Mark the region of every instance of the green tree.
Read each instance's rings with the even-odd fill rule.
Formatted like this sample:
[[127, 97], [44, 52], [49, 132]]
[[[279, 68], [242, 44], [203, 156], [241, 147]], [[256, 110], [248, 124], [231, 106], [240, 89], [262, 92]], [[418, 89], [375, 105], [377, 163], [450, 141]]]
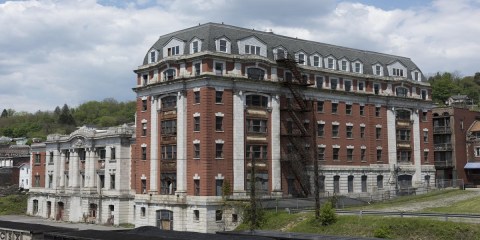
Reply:
[[456, 85], [454, 75], [446, 72], [442, 74], [438, 73], [434, 76], [429, 78], [429, 81], [431, 85], [432, 89], [432, 97], [433, 101], [443, 106], [450, 96], [460, 93], [460, 88]]
[[8, 113], [6, 109], [5, 108], [2, 112], [1, 117], [0, 115], [1, 118], [5, 118], [8, 117]]
[[64, 104], [64, 105], [61, 110], [61, 112], [59, 116], [58, 122], [61, 124], [70, 125], [75, 125], [75, 120], [73, 117], [67, 104]]

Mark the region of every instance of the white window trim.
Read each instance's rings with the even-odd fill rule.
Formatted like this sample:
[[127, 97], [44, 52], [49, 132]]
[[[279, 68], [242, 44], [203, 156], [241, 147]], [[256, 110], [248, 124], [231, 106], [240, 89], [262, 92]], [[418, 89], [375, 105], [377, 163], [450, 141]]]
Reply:
[[[379, 76], [383, 76], [383, 71], [384, 73], [383, 66], [379, 64], [374, 64], [373, 66], [372, 64], [372, 69], [373, 75]], [[377, 66], [381, 67], [380, 68], [380, 74], [377, 74], [376, 69]]]
[[[341, 58], [343, 59], [338, 60], [338, 70], [343, 71], [350, 72], [350, 62], [345, 58]], [[343, 65], [342, 62], [345, 61], [346, 61], [346, 69], [342, 69]]]
[[[337, 69], [336, 66], [336, 62], [337, 62], [335, 58], [331, 56], [330, 56], [328, 57], [327, 57], [324, 59], [325, 63], [325, 68], [328, 69], [336, 70]], [[329, 59], [332, 59], [333, 63], [333, 68], [329, 68], [329, 64], [328, 63]]]
[[278, 47], [274, 49], [273, 48], [274, 60], [277, 60], [277, 51], [279, 50], [283, 50], [285, 54], [285, 56], [283, 57], [287, 58], [288, 56], [288, 52], [285, 48], [281, 47]]
[[[415, 71], [411, 71], [411, 79], [415, 81], [421, 81], [422, 77], [421, 76], [421, 72], [417, 70], [413, 70]], [[418, 79], [415, 79], [415, 73], [418, 73]]]
[[[322, 67], [322, 57], [318, 54], [314, 54], [310, 56], [310, 66], [317, 67]], [[315, 66], [314, 63], [314, 57], [318, 57], [319, 58], [318, 65], [319, 66]]]
[[[363, 63], [359, 61], [355, 61], [353, 62], [352, 63], [352, 72], [353, 72], [363, 74]], [[358, 64], [356, 63], [360, 64], [359, 71], [357, 72], [356, 69], [355, 64]]]
[[[365, 92], [366, 88], [365, 81], [357, 81], [357, 92]], [[363, 90], [359, 90], [359, 84], [362, 83], [363, 83]]]
[[[221, 52], [230, 54], [231, 52], [231, 43], [227, 38], [223, 37], [218, 39], [215, 41], [216, 46], [216, 50], [217, 52]], [[226, 42], [226, 52], [220, 51], [220, 40], [225, 40]]]
[[202, 41], [199, 39], [195, 37], [191, 42], [190, 45], [190, 54], [193, 54], [193, 44], [194, 42], [198, 42], [198, 49], [197, 53], [201, 51], [202, 47]]
[[[248, 78], [248, 70], [251, 68], [257, 68], [263, 70], [265, 72], [264, 75], [264, 80], [267, 80], [268, 75], [267, 71], [268, 70], [262, 67], [256, 66], [247, 66], [249, 67], [245, 67], [245, 74], [244, 76]], [[292, 76], [293, 78], [293, 74], [292, 72]]]
[[[308, 60], [307, 59], [307, 54], [301, 51], [302, 52], [297, 52], [295, 55], [295, 59], [298, 63], [300, 65], [307, 65]], [[301, 59], [299, 59], [300, 54], [303, 54], [303, 63], [300, 62]]]
[[345, 87], [345, 83], [348, 82], [350, 82], [350, 92], [353, 92], [354, 91], [353, 86], [354, 88], [353, 83], [353, 81], [349, 79], [343, 79], [343, 84], [342, 84], [344, 92], [345, 91], [346, 91]]
[[214, 60], [213, 65], [213, 74], [216, 74], [216, 64], [219, 63], [223, 65], [222, 70], [222, 75], [226, 75], [226, 62], [224, 61], [220, 61]]
[[[148, 63], [152, 63], [154, 63], [158, 61], [159, 55], [157, 50], [153, 49], [150, 52], [149, 50], [148, 57]], [[155, 54], [154, 61], [152, 62], [151, 59], [151, 53], [154, 53]]]

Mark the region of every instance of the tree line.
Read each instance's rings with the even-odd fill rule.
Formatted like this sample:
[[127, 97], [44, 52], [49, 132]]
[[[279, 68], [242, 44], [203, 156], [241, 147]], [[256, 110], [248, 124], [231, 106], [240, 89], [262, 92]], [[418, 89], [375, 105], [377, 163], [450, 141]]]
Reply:
[[65, 104], [62, 107], [58, 106], [52, 111], [38, 111], [34, 113], [22, 112], [17, 112], [13, 109], [4, 109], [0, 116], [0, 136], [5, 136], [14, 138], [18, 137], [37, 138], [45, 139], [47, 135], [52, 133], [69, 134], [74, 131], [78, 126], [89, 125], [100, 127], [108, 127], [134, 122], [135, 110], [135, 101], [123, 102], [119, 102], [112, 98], [108, 98], [101, 101], [89, 101], [80, 105], [76, 108], [72, 108]]
[[465, 95], [469, 97], [474, 105], [479, 105], [480, 99], [480, 72], [475, 73], [474, 76], [469, 76], [461, 77], [460, 74], [447, 72], [441, 73], [439, 72], [434, 75], [428, 78], [428, 82], [429, 82], [432, 88], [432, 100], [439, 105], [444, 105], [450, 96], [457, 95]]

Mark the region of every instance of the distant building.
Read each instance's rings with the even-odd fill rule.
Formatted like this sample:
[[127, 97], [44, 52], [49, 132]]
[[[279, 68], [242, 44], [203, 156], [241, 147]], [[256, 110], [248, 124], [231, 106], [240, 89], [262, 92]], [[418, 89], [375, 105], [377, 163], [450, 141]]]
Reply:
[[19, 183], [20, 167], [24, 164], [29, 164], [29, 155], [30, 147], [27, 145], [12, 145], [0, 144], [0, 186], [4, 186], [15, 185]]
[[436, 177], [438, 181], [443, 184], [450, 184], [449, 182], [460, 179], [465, 183], [469, 182], [464, 168], [469, 160], [466, 149], [467, 143], [467, 135], [469, 127], [474, 123], [475, 119], [480, 116], [480, 112], [470, 110], [466, 108], [462, 107], [448, 106], [450, 107], [438, 107], [433, 109], [433, 123], [434, 145], [434, 160], [436, 171]]
[[466, 134], [467, 146], [466, 150], [467, 156], [467, 162], [465, 166], [465, 170], [467, 177], [467, 183], [472, 184], [476, 186], [480, 186], [480, 114], [479, 114], [476, 121], [474, 121], [468, 129]]
[[31, 159], [31, 183], [27, 213], [33, 215], [62, 221], [83, 222], [118, 225], [124, 223], [133, 223], [131, 202], [134, 196], [130, 186], [131, 173], [130, 146], [133, 140], [134, 128], [128, 125], [121, 126], [102, 129], [82, 127], [68, 135], [61, 135], [55, 134], [49, 135], [44, 143], [32, 144]]
[[31, 180], [31, 170], [30, 165], [29, 163], [25, 163], [19, 166], [19, 180], [18, 185], [19, 183], [19, 188], [28, 190], [30, 188]]

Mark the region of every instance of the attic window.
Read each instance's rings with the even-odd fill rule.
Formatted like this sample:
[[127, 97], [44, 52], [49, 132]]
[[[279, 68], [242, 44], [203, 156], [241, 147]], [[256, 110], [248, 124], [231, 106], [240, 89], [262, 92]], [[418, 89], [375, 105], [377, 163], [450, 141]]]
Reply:
[[306, 63], [305, 58], [305, 54], [301, 53], [299, 53], [298, 56], [298, 63], [302, 65], [305, 65]]
[[392, 75], [395, 76], [403, 76], [403, 69], [401, 69], [393, 68], [392, 71]]
[[320, 67], [320, 57], [318, 56], [313, 56], [313, 66], [318, 67]]
[[346, 60], [342, 60], [341, 63], [341, 70], [344, 71], [348, 71], [347, 65], [347, 61]]
[[199, 52], [199, 46], [198, 41], [194, 41], [193, 43], [192, 41], [192, 53], [196, 53]]
[[150, 63], [152, 63], [156, 62], [156, 52], [155, 51], [151, 51], [150, 54]]
[[225, 40], [219, 40], [219, 51], [222, 52], [227, 52], [227, 41]]
[[179, 46], [173, 46], [175, 47], [171, 47], [167, 49], [167, 52], [168, 56], [179, 55], [180, 51], [179, 50]]
[[327, 58], [327, 68], [331, 69], [335, 69], [335, 62], [333, 58]]
[[354, 72], [359, 73], [363, 72], [361, 70], [362, 65], [361, 67], [361, 63], [357, 62], [355, 62], [354, 65]]
[[262, 49], [258, 46], [250, 45], [245, 45], [245, 54], [249, 54], [260, 55], [260, 49]]

